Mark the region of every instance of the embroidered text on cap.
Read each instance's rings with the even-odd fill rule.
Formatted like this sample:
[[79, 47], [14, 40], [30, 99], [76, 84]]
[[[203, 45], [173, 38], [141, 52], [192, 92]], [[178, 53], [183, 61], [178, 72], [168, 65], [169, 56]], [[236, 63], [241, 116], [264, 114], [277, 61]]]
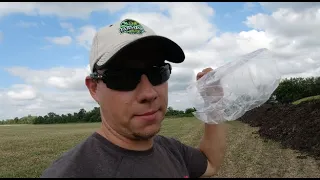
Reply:
[[141, 24], [134, 20], [128, 19], [126, 19], [124, 20], [120, 23], [120, 27], [119, 30], [120, 34], [126, 33], [129, 34], [142, 34], [146, 32]]

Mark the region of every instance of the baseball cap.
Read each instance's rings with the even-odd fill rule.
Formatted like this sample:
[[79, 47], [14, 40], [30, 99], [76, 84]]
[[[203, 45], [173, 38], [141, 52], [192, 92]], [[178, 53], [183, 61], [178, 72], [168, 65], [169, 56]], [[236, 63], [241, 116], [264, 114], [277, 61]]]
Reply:
[[94, 36], [91, 48], [90, 57], [90, 69], [92, 73], [95, 70], [102, 69], [106, 64], [114, 59], [119, 54], [125, 49], [129, 48], [138, 44], [141, 46], [142, 44], [142, 52], [144, 44], [148, 48], [152, 47], [153, 54], [161, 56], [165, 60], [175, 63], [180, 63], [184, 61], [185, 57], [184, 53], [180, 46], [173, 41], [166, 37], [158, 35], [151, 29], [145, 25], [135, 20], [131, 19], [125, 19], [123, 20], [108, 26], [101, 28]]

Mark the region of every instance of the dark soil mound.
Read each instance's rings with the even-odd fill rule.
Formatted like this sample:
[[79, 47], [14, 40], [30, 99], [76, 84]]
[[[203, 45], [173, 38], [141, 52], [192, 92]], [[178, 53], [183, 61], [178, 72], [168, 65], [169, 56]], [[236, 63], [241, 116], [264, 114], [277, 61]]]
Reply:
[[289, 148], [303, 152], [317, 158], [315, 159], [320, 159], [320, 100], [315, 100], [313, 101], [304, 102], [298, 105], [275, 105], [265, 104], [248, 112], [242, 117], [239, 120], [250, 125], [254, 127], [260, 127], [258, 132], [260, 136], [266, 138], [274, 140], [280, 142], [284, 147]]

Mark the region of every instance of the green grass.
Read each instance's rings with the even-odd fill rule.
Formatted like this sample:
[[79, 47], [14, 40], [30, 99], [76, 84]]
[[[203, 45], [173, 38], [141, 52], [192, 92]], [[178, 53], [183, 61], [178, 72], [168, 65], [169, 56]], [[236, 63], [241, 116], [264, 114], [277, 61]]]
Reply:
[[[99, 123], [88, 123], [84, 124], [39, 125], [24, 125], [0, 126], [0, 177], [38, 177], [47, 166], [64, 152], [71, 148], [94, 132], [100, 125]], [[304, 159], [300, 159], [296, 158], [297, 154], [291, 150], [281, 149], [278, 144], [271, 142], [265, 142], [259, 138], [256, 134], [252, 134], [256, 129], [236, 121], [229, 123], [228, 147], [224, 163], [219, 173], [216, 177], [320, 177], [320, 170], [317, 162], [310, 158]], [[197, 146], [202, 135], [203, 130], [203, 126], [201, 122], [191, 117], [192, 118], [174, 118], [165, 120], [160, 134], [176, 138], [189, 145], [193, 146]]]
[[292, 103], [292, 104], [297, 105], [301, 103], [302, 102], [314, 100], [316, 100], [320, 99], [320, 95], [315, 95], [317, 96], [314, 96], [303, 98]]

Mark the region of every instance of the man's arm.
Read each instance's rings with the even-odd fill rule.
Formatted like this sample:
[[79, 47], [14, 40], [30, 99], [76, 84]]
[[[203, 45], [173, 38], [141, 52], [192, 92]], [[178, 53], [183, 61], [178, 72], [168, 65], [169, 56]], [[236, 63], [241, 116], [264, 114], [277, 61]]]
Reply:
[[226, 124], [205, 124], [205, 129], [204, 134], [200, 142], [199, 148], [206, 156], [208, 160], [208, 163], [207, 168], [205, 172], [201, 177], [210, 177], [216, 174], [218, 171], [223, 161], [225, 153], [226, 147], [226, 139], [227, 129]]
[[[207, 157], [208, 161], [207, 169], [206, 170], [202, 177], [210, 177], [216, 174], [218, 171], [223, 161], [225, 153], [226, 147], [226, 139], [227, 129], [226, 124], [205, 124], [205, 129], [204, 134], [200, 142], [199, 148], [202, 153]], [[200, 72], [198, 73], [196, 79], [198, 80], [202, 77], [207, 73], [213, 70], [212, 68], [207, 68]], [[222, 93], [223, 95], [223, 89], [220, 89], [219, 92], [214, 92], [217, 93]]]
[[205, 131], [198, 148], [193, 147], [182, 143], [174, 138], [169, 138], [169, 142], [172, 143], [165, 146], [171, 147], [173, 146], [178, 147], [179, 151], [180, 152], [188, 170], [191, 179], [192, 178], [207, 177], [211, 177], [216, 174], [219, 168], [223, 161], [225, 150], [225, 146], [226, 142], [225, 138], [226, 134], [226, 126], [222, 124], [216, 125], [211, 125], [205, 124]]

